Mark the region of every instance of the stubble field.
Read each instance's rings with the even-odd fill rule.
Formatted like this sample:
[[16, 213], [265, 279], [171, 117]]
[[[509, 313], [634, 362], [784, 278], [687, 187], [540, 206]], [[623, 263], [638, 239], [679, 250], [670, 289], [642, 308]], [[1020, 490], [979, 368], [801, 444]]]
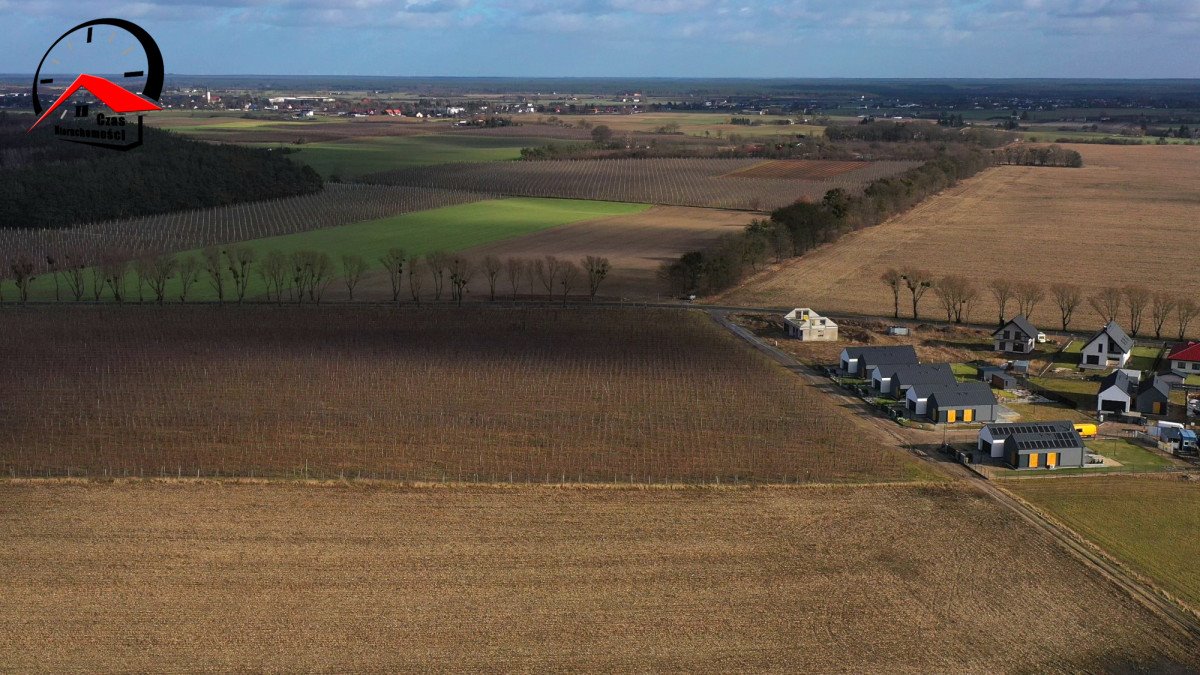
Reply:
[[[911, 263], [940, 275], [955, 274], [974, 278], [981, 287], [993, 278], [1033, 280], [1047, 288], [1054, 282], [1078, 283], [1089, 293], [1107, 285], [1138, 285], [1191, 297], [1200, 292], [1200, 268], [1194, 264], [1196, 206], [1200, 201], [1200, 148], [1177, 146], [1126, 147], [1090, 145], [1073, 147], [1083, 154], [1085, 167], [1076, 169], [1000, 166], [933, 197], [888, 223], [841, 238], [838, 242], [763, 273], [722, 296], [723, 301], [756, 306], [812, 306], [825, 310], [891, 315], [892, 293], [878, 278], [884, 269]], [[1039, 327], [1058, 328], [1058, 309], [1049, 293], [1035, 308], [1033, 319]], [[994, 321], [997, 307], [985, 290], [972, 310], [972, 319]], [[1103, 321], [1085, 304], [1078, 311], [1071, 327], [1082, 329], [1096, 327]], [[945, 317], [932, 292], [921, 303], [924, 316]], [[1166, 333], [1174, 333], [1174, 318], [1167, 324]]]
[[704, 314], [676, 310], [427, 308], [362, 306], [96, 307], [7, 310], [2, 317], [9, 345], [0, 358], [0, 474], [95, 476], [294, 476], [502, 482], [771, 482], [900, 480], [922, 476], [922, 467], [875, 427], [725, 332]]
[[405, 488], [340, 484], [191, 482], [52, 483], [18, 481], [1, 484], [0, 557], [0, 661], [16, 671], [218, 670], [299, 671], [504, 670], [902, 672], [1180, 672], [1200, 667], [1196, 646], [990, 500], [968, 489], [953, 487], [827, 487], [739, 489]]

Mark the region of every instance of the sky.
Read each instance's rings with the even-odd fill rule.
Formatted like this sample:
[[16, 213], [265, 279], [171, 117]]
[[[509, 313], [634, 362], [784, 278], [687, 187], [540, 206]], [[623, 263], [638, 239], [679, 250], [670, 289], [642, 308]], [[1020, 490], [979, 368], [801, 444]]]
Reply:
[[0, 73], [31, 74], [45, 50], [61, 33], [80, 22], [101, 17], [126, 18], [144, 26], [159, 42], [169, 74], [396, 75], [400, 76], [845, 77], [1080, 77], [1127, 78], [1200, 77], [1200, 0], [887, 0], [326, 0], [208, 0], [105, 2], [89, 0], [0, 0]]

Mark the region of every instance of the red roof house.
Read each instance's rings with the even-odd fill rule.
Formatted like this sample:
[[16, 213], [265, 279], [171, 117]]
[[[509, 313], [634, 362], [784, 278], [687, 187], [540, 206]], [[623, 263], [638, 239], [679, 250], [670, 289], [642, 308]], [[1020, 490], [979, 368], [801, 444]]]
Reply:
[[1179, 375], [1200, 374], [1200, 342], [1190, 342], [1183, 344], [1179, 344], [1172, 349], [1168, 356], [1171, 371]]

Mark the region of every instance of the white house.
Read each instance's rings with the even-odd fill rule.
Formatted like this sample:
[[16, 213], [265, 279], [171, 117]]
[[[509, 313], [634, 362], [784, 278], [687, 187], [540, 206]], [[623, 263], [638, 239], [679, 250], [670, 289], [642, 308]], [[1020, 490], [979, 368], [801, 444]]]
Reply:
[[838, 327], [836, 323], [808, 308], [796, 308], [784, 316], [785, 327], [789, 336], [804, 341], [838, 341]]
[[1172, 349], [1168, 357], [1171, 372], [1184, 377], [1194, 374], [1200, 374], [1200, 343], [1194, 342], [1178, 345]]
[[1018, 315], [1006, 323], [992, 334], [995, 351], [1000, 352], [1023, 353], [1029, 353], [1034, 350], [1038, 333], [1037, 329], [1032, 325], [1025, 315]]
[[1096, 411], [1102, 413], [1126, 413], [1133, 409], [1133, 404], [1141, 374], [1137, 371], [1117, 369], [1102, 380], [1097, 397]]
[[1123, 368], [1130, 357], [1134, 342], [1115, 321], [1110, 321], [1091, 338], [1086, 342], [1081, 352], [1081, 367], [1094, 369], [1115, 368]]

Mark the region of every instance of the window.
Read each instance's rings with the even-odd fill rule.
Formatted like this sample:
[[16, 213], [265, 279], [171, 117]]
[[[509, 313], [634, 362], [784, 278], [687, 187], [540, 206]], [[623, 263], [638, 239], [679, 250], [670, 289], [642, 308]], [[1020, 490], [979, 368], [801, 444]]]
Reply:
[[1099, 342], [1098, 344], [1097, 342], [1097, 351], [1100, 353], [1104, 353], [1104, 344], [1103, 342]]
[[1200, 362], [1195, 362], [1191, 364], [1191, 369], [1195, 371], [1200, 371]]

